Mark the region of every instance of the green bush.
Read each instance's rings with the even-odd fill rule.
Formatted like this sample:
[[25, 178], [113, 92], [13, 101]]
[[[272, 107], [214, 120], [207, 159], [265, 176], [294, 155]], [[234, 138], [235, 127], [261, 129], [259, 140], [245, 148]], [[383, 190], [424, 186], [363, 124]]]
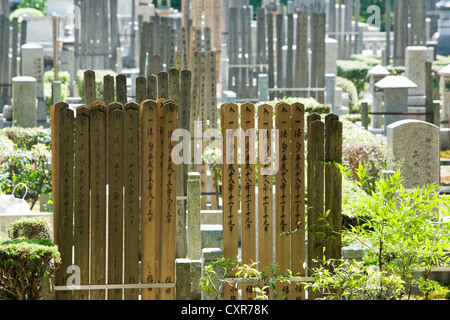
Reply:
[[338, 72], [338, 76], [352, 81], [356, 88], [357, 92], [361, 93], [365, 91], [370, 80], [368, 72], [373, 66], [367, 63], [362, 61], [348, 60], [338, 60], [337, 62]]
[[[103, 87], [103, 80], [104, 76], [109, 75], [113, 76], [114, 78], [118, 75], [112, 70], [96, 70], [95, 73], [96, 98], [96, 100], [102, 101], [104, 100]], [[84, 72], [87, 70], [80, 70], [77, 72], [76, 81], [77, 86], [80, 96], [84, 102], [85, 99], [84, 86]]]
[[[24, 183], [28, 187], [27, 199], [32, 199], [31, 208], [32, 209], [42, 193], [50, 194], [52, 189], [51, 146], [51, 140], [50, 129], [37, 128], [27, 129], [14, 127], [0, 130], [0, 151], [5, 151], [0, 153], [0, 187], [4, 193], [12, 193], [13, 188], [20, 183]], [[18, 188], [18, 192], [24, 192], [24, 190]]]
[[27, 238], [31, 240], [36, 239], [51, 239], [50, 229], [50, 225], [48, 219], [41, 217], [35, 218], [31, 218], [25, 217], [20, 219], [19, 219], [10, 224], [8, 231], [9, 237], [13, 239], [22, 238]]
[[0, 299], [5, 300], [37, 300], [45, 298], [49, 291], [49, 283], [56, 270], [59, 268], [61, 261], [57, 246], [52, 246], [48, 239], [37, 239], [31, 240], [24, 238], [8, 240], [0, 244]]
[[46, 147], [51, 148], [51, 132], [49, 128], [38, 127], [36, 128], [9, 127], [8, 127], [0, 130], [0, 138], [5, 136], [14, 144], [16, 148], [21, 149], [28, 150], [32, 150], [33, 147], [38, 144], [44, 144]]
[[356, 87], [353, 82], [347, 79], [341, 77], [337, 77], [336, 80], [336, 86], [342, 89], [343, 91], [348, 93], [349, 97], [349, 102], [350, 112], [351, 114], [360, 113], [360, 107], [358, 91], [357, 91]]
[[[377, 266], [379, 270], [400, 277], [405, 284], [404, 294], [410, 296], [412, 286], [416, 285], [426, 298], [429, 293], [440, 286], [429, 278], [431, 270], [443, 266], [448, 266], [449, 260], [447, 253], [450, 249], [450, 223], [432, 223], [441, 221], [450, 214], [450, 197], [441, 195], [438, 186], [433, 184], [407, 191], [402, 185], [401, 171], [397, 171], [397, 173], [385, 180], [378, 181], [370, 197], [364, 198], [353, 204], [355, 210], [363, 219], [364, 223], [352, 229], [347, 236], [351, 238], [365, 249], [365, 264]], [[421, 277], [413, 277], [413, 273], [419, 271], [419, 268], [423, 270]], [[365, 180], [364, 173], [360, 172], [360, 179]]]
[[363, 128], [347, 121], [344, 121], [342, 153], [343, 163], [346, 166], [351, 170], [353, 180], [358, 180], [357, 171], [362, 164], [370, 178], [366, 182], [363, 188], [367, 191], [372, 191], [375, 181], [379, 179], [381, 175], [381, 171], [386, 167], [387, 155], [387, 143], [386, 138], [379, 138]]

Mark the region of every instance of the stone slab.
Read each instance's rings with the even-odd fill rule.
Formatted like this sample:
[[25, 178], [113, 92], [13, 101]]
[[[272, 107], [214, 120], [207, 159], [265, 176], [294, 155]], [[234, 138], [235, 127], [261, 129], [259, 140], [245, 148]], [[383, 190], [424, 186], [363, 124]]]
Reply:
[[433, 183], [439, 183], [440, 179], [440, 142], [439, 144], [440, 129], [435, 125], [422, 121], [407, 119], [390, 124], [387, 128], [388, 154], [389, 154], [388, 163], [388, 170], [401, 170], [405, 189], [411, 189]]

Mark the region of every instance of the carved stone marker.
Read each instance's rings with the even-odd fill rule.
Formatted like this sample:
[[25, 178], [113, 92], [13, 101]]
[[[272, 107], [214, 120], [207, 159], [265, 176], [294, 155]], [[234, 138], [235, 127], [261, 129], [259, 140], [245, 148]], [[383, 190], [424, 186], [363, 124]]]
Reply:
[[387, 127], [388, 153], [393, 156], [388, 160], [388, 170], [395, 170], [399, 169], [402, 171], [403, 185], [406, 189], [421, 187], [427, 184], [435, 183], [439, 183], [440, 177], [440, 146], [439, 141], [440, 131], [439, 127], [429, 123], [417, 120], [408, 119], [393, 123]]

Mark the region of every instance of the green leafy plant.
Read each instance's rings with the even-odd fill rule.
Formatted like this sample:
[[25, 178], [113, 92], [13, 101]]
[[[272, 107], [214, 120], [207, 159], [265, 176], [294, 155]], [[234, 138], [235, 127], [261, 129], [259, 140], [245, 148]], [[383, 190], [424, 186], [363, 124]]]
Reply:
[[[433, 290], [439, 287], [437, 283], [431, 281], [429, 277], [431, 270], [448, 264], [449, 258], [446, 252], [450, 250], [450, 224], [441, 222], [440, 217], [449, 215], [450, 197], [439, 194], [439, 187], [433, 184], [411, 190], [405, 190], [401, 184], [401, 170], [385, 180], [381, 179], [375, 183], [375, 189], [369, 198], [363, 198], [353, 206], [363, 222], [349, 230], [346, 236], [358, 243], [366, 250], [365, 263], [369, 265], [376, 265], [381, 272], [387, 272], [387, 274], [399, 276], [401, 280], [405, 282], [405, 292], [410, 298], [413, 286], [417, 286], [426, 297]], [[416, 272], [423, 272], [421, 277], [413, 277]], [[364, 181], [364, 171], [359, 171], [360, 177]]]
[[[220, 294], [223, 290], [223, 286], [231, 286], [237, 288], [240, 283], [244, 282], [252, 286], [255, 293], [255, 300], [267, 300], [285, 296], [287, 294], [281, 290], [277, 291], [276, 284], [280, 282], [291, 283], [299, 283], [295, 278], [298, 274], [294, 274], [289, 270], [284, 274], [280, 274], [276, 264], [275, 263], [267, 267], [265, 271], [260, 271], [261, 267], [258, 268], [259, 262], [253, 262], [250, 264], [242, 264], [236, 260], [222, 258], [212, 262], [212, 263], [203, 269], [203, 275], [199, 284], [202, 290], [209, 294], [216, 295]], [[232, 278], [227, 276], [233, 274]]]
[[[0, 149], [6, 151], [0, 153], [0, 185], [4, 193], [12, 193], [13, 188], [20, 183], [24, 183], [28, 187], [27, 199], [31, 199], [31, 210], [33, 208], [42, 193], [50, 194], [52, 190], [52, 185], [51, 150], [51, 138], [50, 129], [36, 128], [6, 128], [0, 131]], [[18, 193], [26, 190], [17, 189]]]
[[310, 288], [315, 292], [320, 292], [323, 296], [322, 300], [390, 300], [400, 298], [403, 288], [403, 282], [397, 275], [391, 274], [385, 271], [379, 271], [376, 267], [363, 265], [363, 263], [358, 261], [352, 262], [331, 259], [333, 260], [324, 261], [320, 267], [311, 269], [314, 278], [314, 282], [305, 283], [305, 290]]
[[387, 142], [385, 138], [378, 138], [365, 129], [354, 124], [348, 121], [344, 122], [344, 127], [342, 151], [343, 163], [351, 170], [353, 180], [357, 181], [361, 179], [358, 175], [357, 171], [360, 170], [361, 165], [365, 171], [365, 181], [361, 186], [369, 193], [375, 188], [375, 181], [381, 178], [381, 172], [386, 168], [387, 160]]

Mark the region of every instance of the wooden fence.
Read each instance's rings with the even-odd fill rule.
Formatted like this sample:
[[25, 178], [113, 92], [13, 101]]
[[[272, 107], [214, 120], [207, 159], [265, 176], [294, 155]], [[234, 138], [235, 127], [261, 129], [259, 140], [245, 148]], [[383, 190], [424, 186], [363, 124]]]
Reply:
[[[170, 154], [175, 142], [171, 141], [172, 132], [180, 126], [178, 115], [179, 104], [172, 100], [160, 98], [136, 103], [105, 102], [96, 101], [73, 110], [65, 103], [59, 103], [51, 107], [54, 216], [54, 239], [61, 253], [62, 265], [56, 276], [56, 299], [138, 299], [174, 299], [180, 279], [175, 283], [175, 260], [186, 257], [185, 234], [179, 234], [179, 226], [186, 225], [185, 207], [180, 206], [177, 196], [183, 195], [184, 184], [179, 181], [180, 167], [173, 164]], [[224, 146], [235, 136], [229, 136], [227, 129], [258, 129], [260, 144], [267, 140], [268, 150], [254, 162], [250, 162], [251, 155], [255, 154], [255, 135], [248, 135], [241, 151], [246, 161], [239, 167], [237, 163], [222, 165], [223, 232], [224, 256], [233, 260], [238, 256], [239, 232], [241, 228], [242, 262], [260, 261], [262, 266], [268, 266], [275, 260], [282, 273], [289, 269], [301, 275], [307, 275], [302, 266], [308, 251], [308, 267], [314, 266], [313, 259], [340, 258], [340, 241], [328, 236], [333, 231], [339, 232], [342, 197], [340, 174], [335, 166], [326, 164], [341, 161], [342, 125], [338, 117], [332, 114], [327, 116], [324, 123], [318, 115], [309, 115], [305, 131], [305, 113], [303, 104], [289, 105], [281, 102], [274, 108], [268, 105], [243, 104], [240, 108], [235, 104], [221, 105], [221, 127]], [[300, 286], [279, 283], [276, 290], [286, 292], [286, 298], [302, 299], [306, 296]], [[66, 286], [71, 275], [67, 270], [78, 271], [80, 289], [74, 290]], [[276, 149], [272, 149], [272, 135], [263, 135], [263, 130], [279, 129], [279, 140]], [[265, 159], [273, 153], [278, 154], [279, 164], [277, 172]], [[229, 287], [224, 294], [226, 299], [235, 299], [239, 295]], [[243, 299], [253, 298], [253, 294], [246, 285], [242, 293]], [[322, 219], [325, 211], [330, 211], [327, 217], [330, 228], [326, 227]], [[225, 146], [222, 153], [225, 164], [230, 155]], [[305, 246], [305, 225], [308, 225], [308, 246]], [[295, 231], [292, 236], [287, 237], [286, 232]], [[239, 152], [234, 148], [234, 160]], [[237, 218], [241, 209], [241, 221]]]
[[[137, 284], [160, 284], [161, 289], [144, 287], [141, 294], [143, 299], [174, 299], [175, 265], [176, 192], [177, 170], [170, 158], [174, 144], [171, 140], [172, 132], [177, 128], [178, 106], [173, 101], [162, 99], [157, 101], [147, 100], [139, 105], [132, 102], [125, 105], [115, 102], [107, 106], [98, 100], [89, 106], [81, 106], [76, 109], [76, 115], [64, 102], [51, 107], [52, 129], [52, 151], [55, 241], [61, 253], [62, 265], [56, 276], [56, 286], [66, 286], [68, 275], [65, 271], [72, 265], [79, 266], [80, 286], [90, 285], [89, 290], [63, 291], [57, 290], [56, 299], [109, 299], [137, 299], [139, 292]], [[74, 252], [72, 261], [72, 244]]]
[[[277, 274], [285, 274], [288, 269], [305, 277], [304, 261], [310, 269], [316, 265], [314, 260], [322, 261], [324, 253], [327, 259], [340, 257], [340, 236], [332, 237], [335, 231], [340, 233], [342, 196], [342, 183], [339, 169], [333, 163], [342, 163], [342, 124], [337, 116], [331, 114], [326, 117], [324, 123], [318, 115], [314, 114], [307, 117], [307, 126], [305, 131], [305, 110], [303, 105], [299, 103], [291, 105], [281, 102], [274, 108], [269, 105], [261, 105], [256, 109], [253, 104], [245, 103], [239, 107], [235, 104], [223, 104], [221, 110], [224, 162], [222, 170], [223, 210], [223, 243], [224, 257], [233, 260], [238, 256], [239, 238], [239, 225], [241, 230], [241, 261], [245, 264], [260, 261], [260, 271], [268, 271], [264, 268], [275, 262], [279, 269]], [[237, 148], [228, 152], [225, 146], [231, 143], [237, 145], [235, 130], [240, 128], [245, 132], [241, 152], [246, 160], [239, 168], [237, 161], [226, 161], [232, 158], [237, 159]], [[283, 297], [289, 299], [304, 299], [305, 295], [301, 286], [278, 283], [277, 292], [284, 292]], [[252, 129], [258, 129], [259, 135], [258, 149], [266, 149], [266, 154], [259, 152], [258, 161], [248, 161], [255, 152], [255, 141]], [[224, 299], [235, 299], [239, 296], [235, 287], [227, 286], [224, 292]], [[245, 284], [241, 291], [242, 299], [248, 299], [254, 296], [250, 286]], [[278, 144], [273, 151], [271, 129], [278, 129]], [[276, 171], [271, 163], [265, 160], [273, 154], [278, 156], [278, 168]], [[305, 247], [306, 224], [308, 228], [308, 243]], [[317, 297], [311, 291], [308, 298]], [[264, 131], [268, 133], [264, 142]], [[239, 221], [239, 208], [242, 216]], [[325, 212], [329, 212], [324, 221]], [[293, 231], [292, 235], [286, 236]]]

